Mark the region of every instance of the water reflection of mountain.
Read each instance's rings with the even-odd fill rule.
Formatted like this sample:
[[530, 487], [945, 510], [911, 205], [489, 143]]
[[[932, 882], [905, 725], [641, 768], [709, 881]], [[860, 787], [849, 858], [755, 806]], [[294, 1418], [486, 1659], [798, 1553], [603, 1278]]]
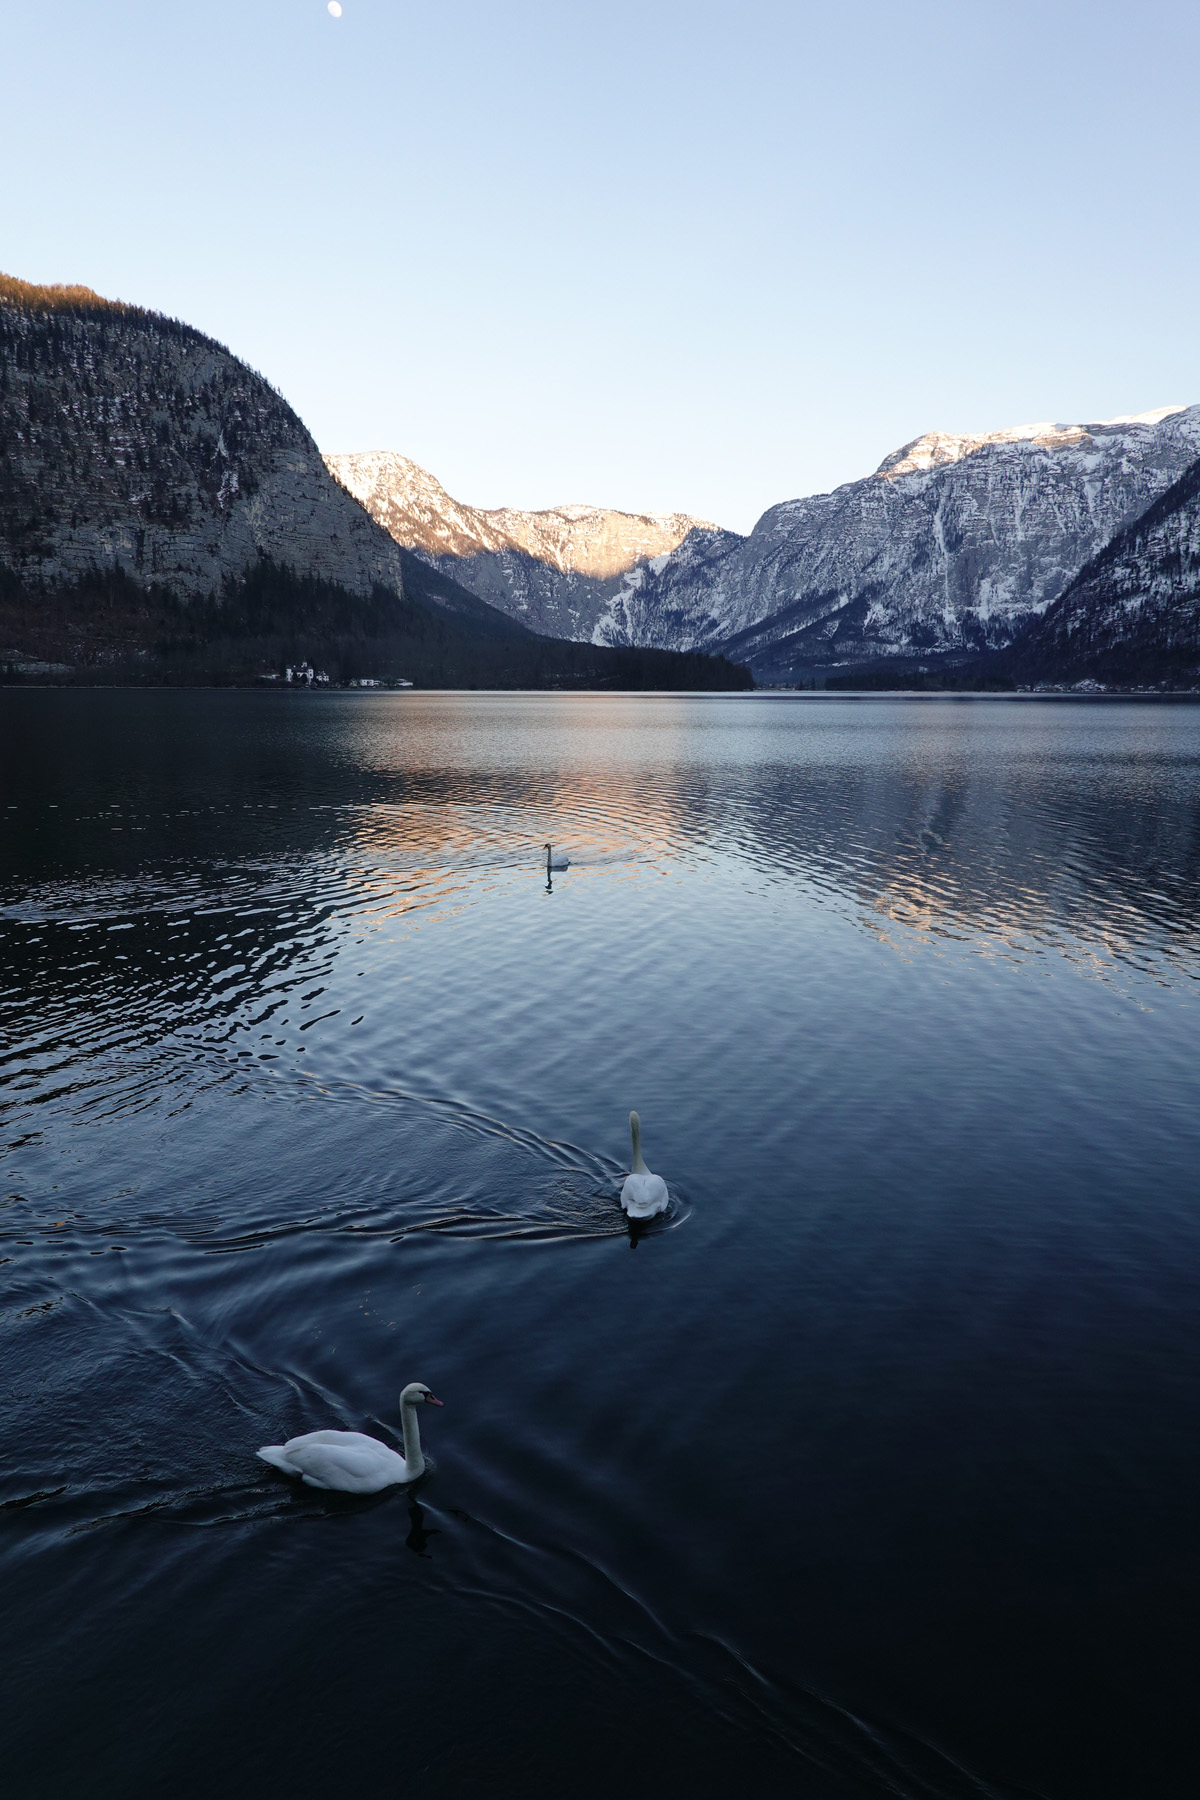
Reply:
[[[60, 1065], [79, 1088], [89, 1058], [130, 1057], [173, 1034], [212, 1048], [239, 1043], [242, 1058], [274, 1060], [273, 1029], [303, 1033], [321, 1018], [337, 956], [382, 928], [431, 926], [483, 901], [495, 885], [523, 871], [540, 884], [544, 870], [541, 834], [556, 826], [570, 834], [574, 877], [677, 848], [679, 833], [661, 794], [642, 806], [636, 829], [625, 828], [620, 800], [607, 785], [588, 790], [556, 781], [475, 785], [471, 801], [461, 798], [461, 784], [426, 775], [415, 799], [307, 807], [178, 809], [164, 818], [130, 808], [104, 808], [71, 821], [77, 865], [32, 880], [29, 862], [0, 886], [0, 983], [13, 1011], [0, 1082], [25, 1072], [39, 1089]], [[255, 1049], [243, 1047], [252, 1026]]]
[[[7, 778], [0, 887], [0, 967], [11, 1021], [5, 1075], [10, 1091], [46, 1092], [58, 1077], [86, 1089], [88, 1063], [130, 1059], [171, 1037], [246, 1062], [302, 1055], [307, 1030], [335, 1004], [327, 991], [340, 953], [382, 927], [410, 929], [457, 917], [523, 870], [539, 880], [547, 838], [571, 854], [570, 884], [672, 865], [701, 875], [717, 856], [733, 855], [731, 870], [843, 909], [899, 945], [951, 940], [1022, 956], [1053, 945], [1103, 971], [1121, 963], [1168, 981], [1196, 972], [1200, 907], [1200, 737], [1191, 708], [1056, 708], [600, 698], [421, 696], [413, 700], [43, 692], [9, 696], [0, 723]], [[702, 944], [703, 907], [689, 925]]]
[[[2, 715], [10, 782], [0, 881], [0, 977], [9, 1020], [0, 1078], [11, 1099], [41, 1100], [67, 1090], [79, 1106], [121, 1066], [123, 1103], [207, 1076], [197, 1059], [224, 1080], [231, 1062], [267, 1065], [304, 1055], [311, 1026], [346, 1009], [346, 987], [331, 995], [339, 958], [380, 929], [413, 929], [455, 917], [521, 871], [540, 884], [545, 839], [569, 840], [576, 874], [679, 851], [681, 805], [672, 782], [643, 792], [627, 769], [593, 766], [593, 747], [576, 732], [569, 755], [535, 755], [512, 702], [507, 732], [484, 701], [407, 714], [388, 701], [380, 707], [254, 704], [255, 696], [71, 695], [19, 695], [20, 709]], [[25, 732], [19, 757], [15, 722], [23, 712]], [[533, 731], [545, 750], [544, 711]]]
[[863, 759], [763, 769], [742, 786], [723, 830], [740, 852], [774, 880], [786, 875], [856, 904], [866, 925], [910, 944], [923, 938], [954, 938], [1015, 952], [1051, 945], [1131, 964], [1170, 979], [1196, 973], [1200, 943], [1200, 770], [1192, 757], [1165, 753], [1041, 756], [1012, 745], [1016, 753], [983, 759], [946, 753], [890, 762]]

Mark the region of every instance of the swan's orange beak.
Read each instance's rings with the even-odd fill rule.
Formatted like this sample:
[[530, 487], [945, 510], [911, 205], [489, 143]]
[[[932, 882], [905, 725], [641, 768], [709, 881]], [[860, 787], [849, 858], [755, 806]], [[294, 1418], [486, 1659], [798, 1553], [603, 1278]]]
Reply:
[[426, 1392], [423, 1398], [425, 1403], [433, 1406], [442, 1407], [444, 1403], [437, 1398], [431, 1392]]

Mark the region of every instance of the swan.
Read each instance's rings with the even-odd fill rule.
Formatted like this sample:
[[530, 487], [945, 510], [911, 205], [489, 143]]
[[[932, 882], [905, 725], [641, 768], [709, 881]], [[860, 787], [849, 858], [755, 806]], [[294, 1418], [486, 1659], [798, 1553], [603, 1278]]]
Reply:
[[551, 846], [548, 842], [544, 847], [547, 854], [547, 875], [552, 871], [562, 871], [570, 867], [569, 858], [562, 854], [556, 859], [552, 859]]
[[374, 1438], [362, 1433], [325, 1430], [294, 1437], [284, 1444], [261, 1447], [256, 1455], [286, 1474], [299, 1477], [311, 1487], [360, 1494], [376, 1493], [390, 1486], [416, 1481], [425, 1470], [416, 1409], [421, 1404], [441, 1407], [443, 1403], [421, 1382], [407, 1384], [400, 1396], [404, 1451], [403, 1457]]
[[631, 1173], [626, 1177], [620, 1196], [621, 1205], [630, 1218], [641, 1219], [648, 1218], [666, 1210], [669, 1196], [664, 1180], [647, 1168], [641, 1153], [641, 1126], [638, 1112], [632, 1111], [629, 1116], [633, 1155]]

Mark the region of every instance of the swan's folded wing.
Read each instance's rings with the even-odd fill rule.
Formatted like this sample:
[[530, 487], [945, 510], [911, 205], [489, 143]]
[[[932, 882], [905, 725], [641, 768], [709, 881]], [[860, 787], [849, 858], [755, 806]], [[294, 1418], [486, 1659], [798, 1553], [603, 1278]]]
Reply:
[[312, 1484], [344, 1491], [370, 1492], [404, 1479], [404, 1461], [384, 1446], [365, 1440], [362, 1444], [302, 1442], [287, 1454], [292, 1468]]
[[352, 1433], [339, 1430], [320, 1430], [299, 1436], [287, 1441], [283, 1447], [286, 1453], [290, 1455], [298, 1449], [308, 1445], [334, 1445], [368, 1447], [376, 1441], [361, 1433]]

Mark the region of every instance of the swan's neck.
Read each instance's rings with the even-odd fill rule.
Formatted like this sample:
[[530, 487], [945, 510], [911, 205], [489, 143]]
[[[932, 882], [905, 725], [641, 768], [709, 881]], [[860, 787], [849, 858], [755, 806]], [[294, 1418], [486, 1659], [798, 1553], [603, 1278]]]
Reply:
[[421, 1447], [416, 1405], [411, 1402], [404, 1402], [401, 1409], [404, 1457], [410, 1480], [422, 1473], [425, 1465]]
[[632, 1145], [632, 1172], [636, 1174], [644, 1174], [649, 1172], [642, 1156], [640, 1120], [635, 1117], [631, 1118], [630, 1124]]

